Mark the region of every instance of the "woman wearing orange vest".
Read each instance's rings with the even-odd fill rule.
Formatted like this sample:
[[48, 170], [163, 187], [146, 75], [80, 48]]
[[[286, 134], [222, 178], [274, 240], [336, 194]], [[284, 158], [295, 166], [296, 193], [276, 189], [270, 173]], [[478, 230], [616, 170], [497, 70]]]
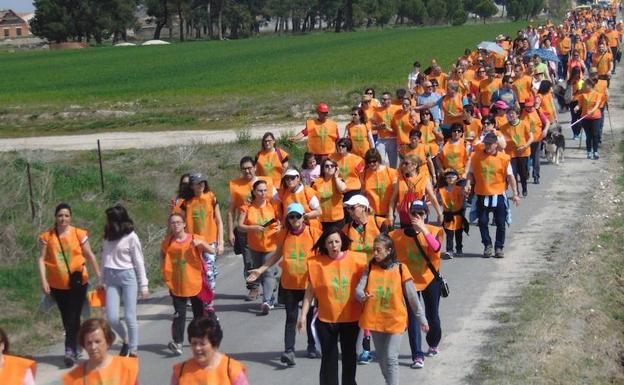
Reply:
[[304, 208], [304, 219], [306, 223], [311, 225], [320, 229], [321, 227], [319, 218], [321, 217], [322, 211], [317, 191], [311, 187], [303, 184], [299, 171], [296, 168], [292, 167], [287, 169], [283, 175], [280, 187], [279, 194], [281, 202], [281, 212], [280, 219], [284, 220], [288, 206], [292, 203], [300, 203]]
[[36, 362], [25, 358], [9, 355], [9, 350], [10, 346], [8, 338], [4, 330], [0, 327], [0, 383], [9, 385], [35, 385]]
[[391, 186], [397, 181], [397, 170], [382, 164], [381, 155], [376, 149], [372, 148], [365, 155], [365, 161], [366, 167], [362, 178], [363, 192], [370, 203], [371, 208], [375, 216], [387, 218], [389, 211], [392, 192]]
[[87, 260], [94, 271], [99, 282], [101, 274], [90, 246], [87, 231], [70, 225], [72, 216], [71, 207], [65, 203], [60, 203], [55, 210], [55, 226], [39, 235], [39, 239], [41, 246], [40, 255], [38, 260], [39, 274], [43, 291], [53, 297], [59, 308], [61, 315], [65, 332], [65, 351], [64, 362], [67, 367], [73, 366], [77, 358], [77, 338], [82, 308], [86, 294], [89, 280], [87, 269], [85, 265]]
[[346, 199], [348, 199], [352, 196], [359, 193], [361, 189], [361, 181], [360, 176], [365, 166], [363, 158], [350, 152], [352, 149], [352, 141], [348, 138], [342, 138], [337, 141], [337, 152], [329, 157], [336, 162], [340, 178], [345, 181], [347, 188], [344, 194]]
[[599, 93], [594, 90], [594, 84], [592, 80], [588, 79], [584, 83], [583, 92], [579, 94], [578, 98], [579, 104], [575, 107], [575, 111], [580, 111], [581, 116], [583, 117], [582, 126], [586, 135], [586, 143], [587, 159], [599, 159], [598, 147], [600, 139], [600, 124], [602, 115], [600, 107], [603, 98]]
[[323, 233], [314, 246], [315, 255], [308, 260], [308, 280], [302, 308], [297, 324], [297, 329], [301, 332], [306, 324], [307, 315], [312, 298], [316, 298], [318, 306], [318, 318], [315, 322], [315, 327], [321, 346], [322, 359], [320, 370], [320, 385], [331, 385], [339, 383], [338, 376], [338, 340], [340, 340], [342, 361], [342, 385], [356, 385], [356, 344], [359, 331], [358, 321], [361, 315], [362, 307], [355, 297], [355, 289], [358, 281], [366, 267], [366, 254], [349, 251], [350, 240], [337, 228], [332, 228]]
[[[277, 235], [281, 228], [278, 210], [270, 200], [266, 182], [261, 180], [254, 183], [252, 190], [252, 201], [242, 207], [238, 222], [238, 228], [243, 232], [247, 233], [248, 248], [253, 262], [253, 268], [260, 267], [269, 259], [273, 256], [277, 248]], [[275, 298], [274, 293], [275, 289], [275, 277], [276, 273], [275, 269], [271, 268], [260, 276], [260, 280], [263, 291], [263, 301], [260, 308], [262, 314], [267, 315], [274, 306]]]
[[218, 319], [214, 313], [210, 313], [205, 316], [195, 320], [189, 324], [187, 332], [192, 351], [193, 357], [181, 363], [175, 364], [173, 371], [169, 385], [175, 385], [217, 384], [222, 385], [249, 385], [245, 366], [240, 362], [218, 351], [223, 337], [223, 332]]
[[185, 209], [185, 201], [194, 195], [190, 188], [190, 173], [186, 173], [181, 175], [179, 182], [178, 192], [176, 197], [172, 198], [169, 203], [170, 213], [182, 213]]
[[[218, 274], [216, 267], [216, 255], [222, 254], [224, 250], [224, 245], [223, 224], [219, 204], [214, 193], [210, 189], [208, 182], [202, 174], [198, 173], [194, 173], [190, 175], [190, 185], [193, 192], [193, 196], [185, 202], [185, 207], [187, 230], [191, 234], [198, 235], [208, 242], [215, 251], [215, 253], [203, 252], [202, 256], [206, 265], [206, 278], [213, 292], [216, 285], [216, 277]], [[206, 303], [207, 309], [213, 309], [213, 303]]]
[[[527, 188], [528, 170], [528, 163], [531, 152], [531, 145], [534, 141], [534, 138], [530, 131], [530, 125], [528, 121], [519, 119], [519, 111], [513, 108], [508, 111], [508, 123], [504, 124], [500, 129], [504, 136], [508, 144], [505, 150], [511, 159], [511, 166], [515, 177], [522, 187], [522, 194], [525, 198], [528, 194]], [[529, 104], [533, 108], [533, 100], [526, 100], [525, 107]]]
[[[299, 309], [299, 304], [303, 299], [307, 282], [307, 262], [312, 256], [312, 248], [321, 235], [321, 230], [307, 225], [303, 219], [304, 211], [303, 206], [298, 203], [291, 203], [287, 209], [285, 227], [277, 237], [280, 241], [276, 253], [259, 268], [251, 270], [247, 280], [254, 281], [272, 266], [281, 260], [281, 266], [282, 272], [280, 280], [278, 299], [280, 303], [284, 304], [286, 309], [285, 334], [284, 339], [285, 349], [279, 361], [291, 366], [295, 366], [295, 353], [294, 355], [296, 326]], [[308, 339], [307, 352], [309, 358], [315, 358], [319, 356], [312, 333], [311, 324], [314, 308], [310, 307], [307, 316], [306, 330]]]
[[100, 319], [89, 319], [84, 322], [80, 328], [79, 337], [80, 344], [88, 355], [88, 360], [70, 371], [63, 376], [63, 385], [94, 385], [107, 384], [130, 385], [138, 385], [139, 362], [137, 358], [131, 357], [113, 356], [108, 352], [116, 337], [111, 327], [106, 320]]
[[351, 122], [346, 125], [344, 137], [350, 138], [353, 144], [352, 153], [361, 157], [364, 157], [364, 155], [370, 148], [374, 148], [374, 142], [370, 123], [368, 121], [365, 113], [360, 107], [353, 107], [351, 110]]
[[469, 154], [466, 143], [462, 137], [463, 135], [463, 129], [462, 124], [458, 123], [452, 124], [450, 129], [451, 133], [451, 138], [445, 143], [439, 156], [442, 167], [444, 169], [452, 168], [456, 170], [459, 176], [464, 180], [467, 172], [466, 167], [469, 158]]
[[407, 214], [407, 205], [413, 200], [419, 199], [423, 200], [427, 197], [435, 209], [438, 218], [442, 218], [442, 210], [439, 204], [430, 179], [420, 172], [421, 162], [415, 155], [408, 155], [401, 162], [399, 176], [396, 183], [393, 185], [393, 189], [390, 207], [391, 208], [388, 219], [390, 224], [394, 223], [395, 214], [394, 213], [395, 209], [398, 214], [401, 227], [409, 226]]
[[203, 252], [215, 253], [215, 249], [203, 238], [186, 232], [186, 225], [184, 217], [179, 214], [170, 214], [168, 221], [168, 233], [161, 245], [161, 270], [163, 279], [169, 290], [175, 312], [171, 328], [172, 334], [172, 340], [167, 347], [176, 355], [182, 355], [182, 347], [186, 317], [186, 303], [190, 300], [193, 313], [193, 318], [197, 318], [204, 313], [204, 303], [197, 296], [202, 289], [205, 268], [202, 256]]
[[408, 145], [403, 148], [402, 158], [411, 154], [415, 155], [419, 158], [421, 163], [423, 166], [420, 170], [426, 177], [430, 178], [434, 187], [437, 183], [436, 171], [432, 158], [429, 145], [424, 144], [421, 140], [422, 133], [417, 127], [410, 132], [410, 141]]
[[408, 323], [408, 305], [418, 319], [423, 332], [428, 332], [429, 328], [425, 315], [424, 308], [421, 303], [414, 285], [412, 277], [407, 266], [397, 261], [396, 252], [392, 239], [385, 234], [381, 234], [375, 238], [373, 245], [373, 257], [368, 268], [361, 277], [356, 290], [356, 298], [365, 305], [359, 323], [360, 327], [371, 330], [377, 353], [377, 357], [386, 385], [399, 385], [399, 372], [398, 357], [402, 338]]
[[341, 228], [344, 222], [343, 199], [343, 195], [347, 189], [345, 181], [341, 179], [337, 168], [337, 164], [334, 160], [327, 158], [321, 164], [321, 177], [316, 179], [312, 186], [318, 193], [320, 197], [320, 201], [322, 212], [320, 219], [324, 230], [334, 227]]
[[[444, 254], [445, 258], [452, 259], [454, 255], [461, 255], [463, 251], [462, 233], [464, 226], [465, 219], [464, 215], [465, 209], [464, 205], [465, 197], [463, 188], [458, 185], [458, 172], [451, 168], [445, 171], [443, 185], [440, 187], [439, 192], [444, 213], [444, 219], [442, 223], [446, 236], [446, 250]], [[455, 251], [453, 241], [455, 238]]]
[[266, 132], [262, 138], [262, 150], [256, 154], [255, 162], [257, 170], [257, 175], [270, 177], [273, 181], [274, 185], [279, 185], [283, 171], [288, 168], [289, 162], [289, 154], [276, 146], [276, 139], [272, 132]]
[[[440, 256], [441, 243], [443, 238], [443, 228], [425, 223], [427, 208], [426, 203], [420, 200], [414, 200], [409, 206], [410, 226], [391, 232], [390, 237], [394, 243], [398, 261], [406, 265], [412, 277], [416, 290], [420, 292], [425, 306], [426, 317], [429, 327], [426, 337], [429, 348], [427, 355], [431, 357], [438, 355], [438, 348], [442, 334], [440, 319], [439, 315], [440, 285], [431, 269], [430, 265], [439, 272], [441, 263]], [[421, 337], [419, 323], [415, 313], [408, 306], [408, 333], [412, 358], [411, 368], [424, 368], [424, 354], [421, 348]]]

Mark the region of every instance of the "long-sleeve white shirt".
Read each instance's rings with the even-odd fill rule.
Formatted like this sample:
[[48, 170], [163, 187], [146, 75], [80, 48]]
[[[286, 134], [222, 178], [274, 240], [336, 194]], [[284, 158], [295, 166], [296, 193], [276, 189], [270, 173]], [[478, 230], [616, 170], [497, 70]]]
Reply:
[[148, 287], [148, 280], [146, 274], [143, 254], [140, 241], [136, 233], [132, 232], [115, 241], [104, 240], [102, 250], [102, 259], [101, 264], [102, 268], [106, 268], [119, 270], [134, 269], [137, 276], [139, 286], [142, 290]]

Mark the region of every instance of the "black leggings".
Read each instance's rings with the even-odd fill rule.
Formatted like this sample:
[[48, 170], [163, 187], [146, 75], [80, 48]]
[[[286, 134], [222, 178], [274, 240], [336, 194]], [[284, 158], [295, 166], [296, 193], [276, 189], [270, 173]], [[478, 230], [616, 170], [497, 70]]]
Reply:
[[584, 130], [586, 137], [586, 150], [588, 153], [593, 152], [598, 152], [598, 149], [600, 137], [600, 119], [586, 119], [582, 121], [582, 126]]
[[517, 182], [522, 186], [522, 192], [527, 192], [528, 164], [528, 157], [517, 157], [511, 159], [511, 164], [513, 172]]
[[[356, 385], [355, 377], [356, 377], [357, 358], [356, 353], [356, 343], [360, 329], [357, 322], [341, 323], [326, 323], [317, 319], [315, 326], [321, 346], [322, 355], [320, 373], [320, 385]], [[340, 341], [342, 364], [342, 381], [339, 383], [338, 352], [338, 341]]]
[[454, 249], [453, 248], [453, 238], [455, 238], [456, 247], [455, 251], [460, 250], [464, 247], [463, 246], [462, 240], [463, 241], [462, 229], [454, 230], [444, 229], [444, 230], [446, 234], [446, 251], [451, 253]]
[[173, 301], [174, 313], [172, 325], [172, 338], [175, 343], [183, 343], [187, 309], [186, 308], [188, 300], [190, 299], [194, 319], [198, 318], [203, 315], [204, 306], [202, 301], [195, 296], [191, 297], [179, 297], [174, 295], [170, 292]]
[[87, 283], [80, 288], [72, 290], [51, 288], [51, 294], [57, 304], [62, 317], [62, 321], [65, 332], [65, 350], [70, 350], [75, 354], [77, 351], [77, 337], [80, 326], [82, 309], [85, 299], [88, 286]]
[[[299, 304], [303, 299], [305, 292], [305, 290], [286, 289], [280, 286], [279, 291], [279, 302], [285, 305], [286, 315], [284, 340], [285, 348], [285, 352], [294, 351], [296, 335], [296, 325], [299, 313]], [[307, 314], [306, 322], [307, 340], [308, 350], [316, 349], [311, 327], [311, 323], [314, 315], [314, 307], [311, 305]]]

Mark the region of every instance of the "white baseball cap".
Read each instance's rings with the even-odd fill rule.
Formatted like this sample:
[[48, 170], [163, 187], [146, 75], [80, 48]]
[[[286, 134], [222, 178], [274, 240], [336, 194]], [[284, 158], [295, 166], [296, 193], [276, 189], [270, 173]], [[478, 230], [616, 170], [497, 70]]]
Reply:
[[364, 196], [359, 194], [353, 196], [345, 202], [344, 201], [344, 206], [353, 206], [360, 205], [369, 208], [369, 202], [367, 198]]

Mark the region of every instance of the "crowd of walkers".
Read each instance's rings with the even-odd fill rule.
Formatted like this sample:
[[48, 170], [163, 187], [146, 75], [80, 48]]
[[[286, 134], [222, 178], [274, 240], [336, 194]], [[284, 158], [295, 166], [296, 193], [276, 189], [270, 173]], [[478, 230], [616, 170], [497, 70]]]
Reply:
[[[440, 298], [448, 295], [448, 287], [440, 273], [442, 261], [464, 253], [463, 235], [474, 222], [479, 227], [484, 257], [504, 258], [505, 232], [511, 216], [510, 201], [517, 205], [528, 195], [529, 176], [539, 185], [542, 143], [551, 128], [559, 125], [558, 114], [569, 108], [573, 140], [585, 133], [587, 158], [598, 159], [610, 78], [619, 59], [622, 22], [616, 22], [617, 6], [571, 11], [559, 26], [550, 22], [520, 31], [515, 39], [499, 34], [494, 45], [465, 51], [446, 74], [435, 60], [425, 69], [416, 61], [405, 88], [382, 93], [379, 101], [373, 88], [366, 89], [343, 131], [329, 116], [329, 105], [319, 102], [316, 113], [290, 141], [307, 140], [302, 166], [297, 168], [271, 132], [264, 135], [259, 153], [240, 159], [240, 177], [231, 181], [225, 226], [219, 204], [206, 176], [196, 172], [180, 176], [178, 195], [170, 202], [167, 232], [161, 246], [161, 273], [171, 296], [174, 313], [168, 347], [174, 355], [182, 355], [185, 329], [193, 357], [172, 367], [171, 385], [204, 383], [248, 385], [245, 365], [218, 351], [223, 333], [215, 312], [214, 296], [218, 274], [215, 258], [224, 252], [225, 239], [242, 258], [248, 302], [259, 300], [259, 313], [269, 315], [276, 304], [285, 305], [284, 351], [279, 360], [289, 367], [296, 365], [295, 333], [306, 331], [308, 358], [320, 358], [320, 385], [355, 385], [357, 363], [378, 362], [386, 384], [399, 384], [399, 351], [403, 334], [407, 329], [413, 369], [424, 368], [425, 358], [438, 356], [443, 329], [439, 314]], [[57, 205], [54, 225], [40, 235], [41, 250], [38, 262], [42, 290], [55, 300], [65, 329], [65, 365], [73, 368], [62, 378], [65, 384], [101, 384], [114, 379], [118, 385], [138, 384], [139, 340], [136, 310], [137, 299], [150, 296], [141, 245], [128, 212], [121, 204], [108, 208], [99, 264], [90, 246], [87, 231], [71, 225], [72, 209], [65, 203]], [[9, 355], [9, 339], [0, 328], [0, 383], [5, 384], [35, 384], [35, 362]], [[97, 279], [97, 289], [105, 299], [106, 319], [80, 320], [89, 280], [88, 265]], [[118, 356], [108, 353], [118, 335], [122, 346]], [[186, 310], [189, 301], [194, 320], [186, 327]], [[78, 363], [79, 347], [88, 355], [86, 362]], [[495, 241], [490, 238], [489, 223], [496, 225]], [[119, 310], [123, 302], [125, 324], [121, 324]], [[428, 348], [423, 349], [423, 332]]]

